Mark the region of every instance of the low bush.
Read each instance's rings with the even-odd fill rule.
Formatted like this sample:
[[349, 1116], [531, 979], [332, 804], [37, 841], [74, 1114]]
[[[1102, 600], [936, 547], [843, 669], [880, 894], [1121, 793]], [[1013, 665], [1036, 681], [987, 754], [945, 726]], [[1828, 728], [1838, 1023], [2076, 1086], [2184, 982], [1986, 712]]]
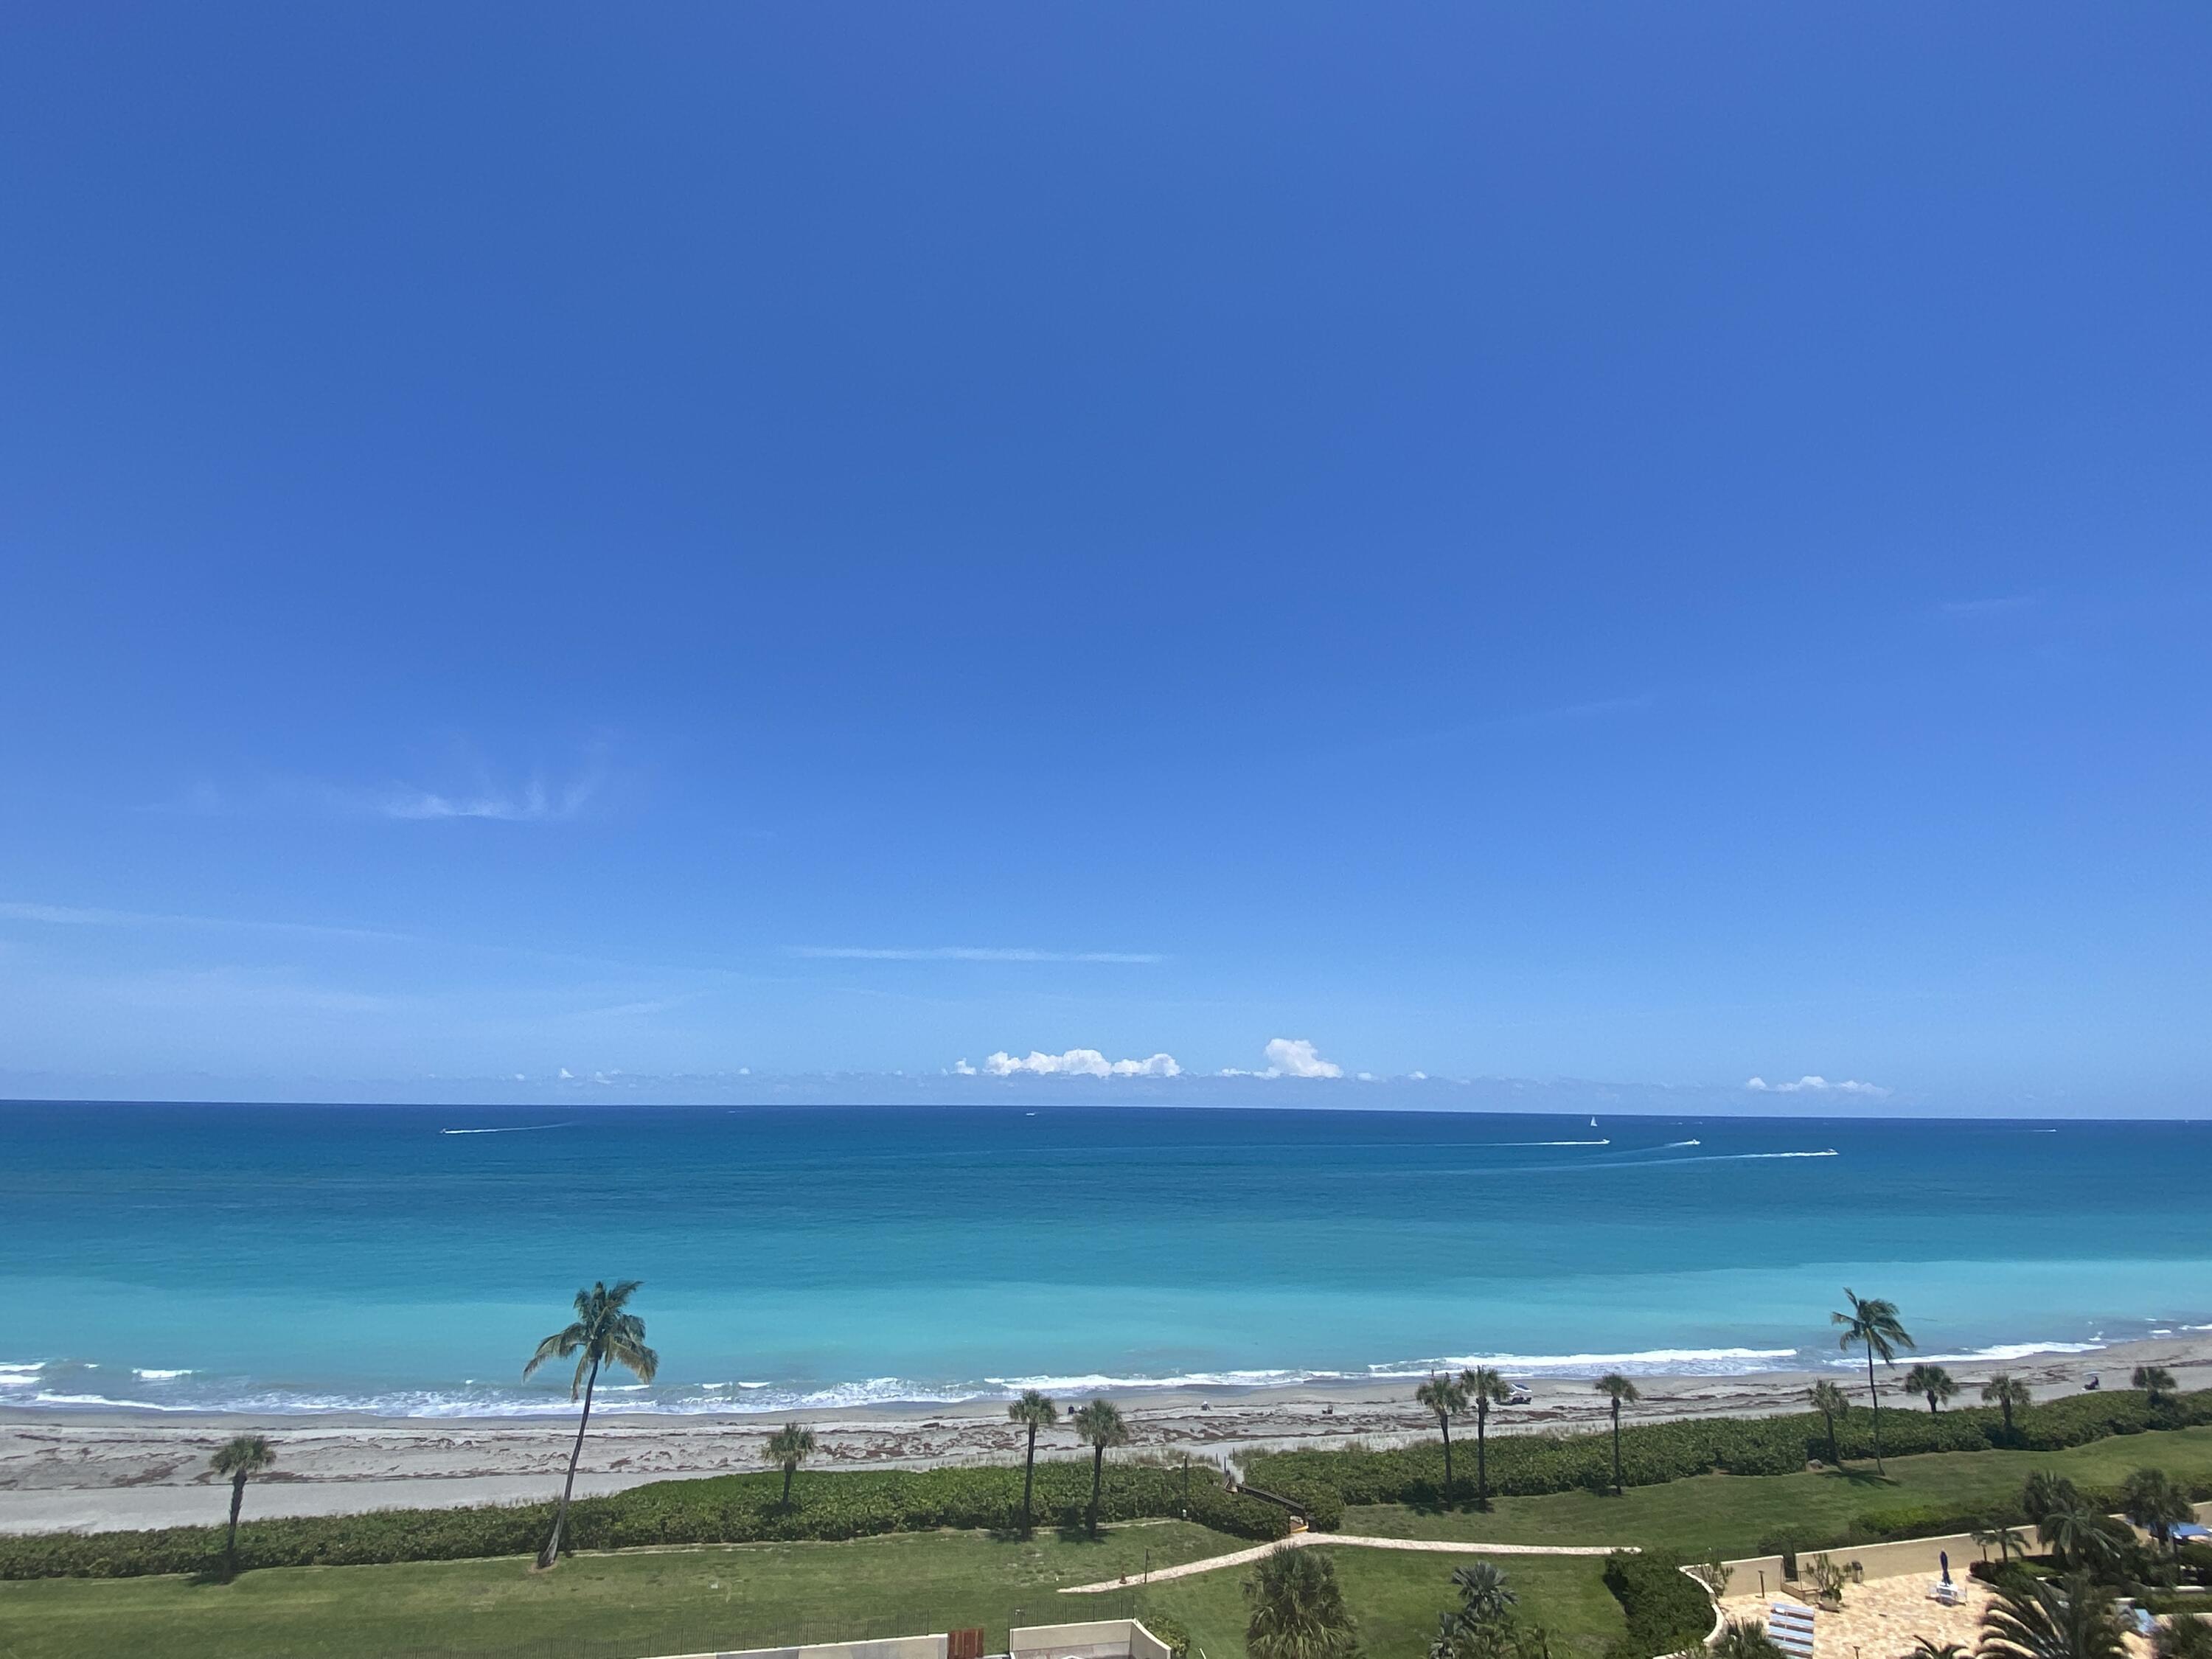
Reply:
[[1714, 1622], [1714, 1607], [1705, 1589], [1680, 1570], [1684, 1563], [1668, 1553], [1615, 1552], [1607, 1559], [1603, 1580], [1621, 1605], [1628, 1626], [1624, 1649], [1644, 1659], [1652, 1656], [1680, 1653], [1701, 1644]]
[[[574, 1504], [566, 1537], [574, 1549], [849, 1538], [945, 1528], [1005, 1528], [1018, 1518], [1023, 1475], [1018, 1465], [911, 1471], [829, 1472], [801, 1475], [790, 1509], [781, 1508], [780, 1472], [659, 1482]], [[384, 1511], [354, 1516], [289, 1517], [246, 1522], [239, 1532], [239, 1567], [337, 1565], [525, 1554], [536, 1551], [551, 1528], [551, 1503], [523, 1505]], [[221, 1564], [223, 1528], [210, 1526], [147, 1531], [0, 1537], [0, 1578], [133, 1576], [213, 1571]], [[1188, 1486], [1189, 1519], [1222, 1532], [1264, 1542], [1287, 1535], [1294, 1524], [1289, 1511], [1228, 1491], [1212, 1472], [1194, 1472]], [[1150, 1466], [1109, 1468], [1101, 1506], [1102, 1522], [1176, 1516], [1186, 1510], [1183, 1473]], [[1038, 1462], [1034, 1515], [1042, 1528], [1083, 1526], [1091, 1488], [1087, 1459]]]
[[[2140, 1392], [2115, 1390], [2074, 1395], [2018, 1410], [2009, 1437], [1995, 1407], [1966, 1407], [1936, 1414], [1895, 1403], [1881, 1413], [1883, 1449], [1889, 1455], [2011, 1449], [2054, 1451], [2125, 1432], [2212, 1423], [2212, 1389], [2182, 1395], [2154, 1410]], [[1826, 1456], [1826, 1428], [1819, 1413], [1808, 1413], [1763, 1419], [1711, 1419], [1628, 1425], [1620, 1434], [1624, 1484], [1654, 1485], [1711, 1473], [1760, 1476], [1793, 1473]], [[1252, 1483], [1271, 1491], [1329, 1486], [1349, 1504], [1435, 1504], [1443, 1500], [1442, 1442], [1429, 1441], [1400, 1448], [1288, 1451], [1255, 1455], [1248, 1465]], [[1488, 1443], [1491, 1489], [1502, 1496], [1530, 1496], [1611, 1486], [1611, 1431], [1601, 1429], [1583, 1434], [1497, 1434]], [[1870, 1414], [1859, 1410], [1838, 1425], [1838, 1448], [1846, 1461], [1872, 1458]], [[1471, 1495], [1472, 1481], [1456, 1468], [1455, 1502]]]

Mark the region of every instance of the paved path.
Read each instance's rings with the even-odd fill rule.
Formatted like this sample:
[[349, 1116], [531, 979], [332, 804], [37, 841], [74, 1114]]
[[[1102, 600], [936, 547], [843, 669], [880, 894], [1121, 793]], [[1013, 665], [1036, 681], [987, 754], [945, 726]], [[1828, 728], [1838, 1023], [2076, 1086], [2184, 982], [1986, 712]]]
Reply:
[[1614, 1546], [1546, 1546], [1401, 1538], [1310, 1532], [1295, 1533], [1281, 1540], [1118, 1579], [1061, 1588], [1060, 1594], [1093, 1594], [1127, 1588], [1139, 1583], [1158, 1583], [1249, 1564], [1267, 1555], [1278, 1547], [1352, 1547], [1435, 1553], [1569, 1557], [1601, 1557], [1613, 1553]]

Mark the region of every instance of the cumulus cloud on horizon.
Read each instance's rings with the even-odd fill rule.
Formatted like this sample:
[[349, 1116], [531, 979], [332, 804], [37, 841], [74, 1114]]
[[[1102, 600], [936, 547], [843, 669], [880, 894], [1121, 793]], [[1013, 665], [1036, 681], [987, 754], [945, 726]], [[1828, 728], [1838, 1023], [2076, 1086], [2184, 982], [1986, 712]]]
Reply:
[[[1102, 1078], [1121, 1077], [1174, 1078], [1183, 1070], [1171, 1055], [1160, 1052], [1144, 1059], [1110, 1060], [1096, 1048], [1073, 1048], [1057, 1055], [1035, 1051], [1021, 1059], [1003, 1051], [993, 1053], [983, 1063], [980, 1073], [1002, 1078], [1022, 1074], [1042, 1076], [1059, 1075]], [[952, 1067], [953, 1075], [978, 1076], [979, 1069], [963, 1059]]]
[[1345, 1075], [1342, 1066], [1322, 1057], [1311, 1040], [1279, 1038], [1271, 1039], [1265, 1047], [1266, 1068], [1255, 1071], [1225, 1067], [1220, 1075], [1265, 1078], [1340, 1079]]
[[1795, 1081], [1766, 1082], [1762, 1077], [1755, 1075], [1749, 1079], [1744, 1086], [1748, 1091], [1789, 1093], [1804, 1092], [1850, 1094], [1875, 1097], [1885, 1097], [1893, 1091], [1888, 1087], [1854, 1079], [1832, 1082], [1819, 1075], [1808, 1074]]

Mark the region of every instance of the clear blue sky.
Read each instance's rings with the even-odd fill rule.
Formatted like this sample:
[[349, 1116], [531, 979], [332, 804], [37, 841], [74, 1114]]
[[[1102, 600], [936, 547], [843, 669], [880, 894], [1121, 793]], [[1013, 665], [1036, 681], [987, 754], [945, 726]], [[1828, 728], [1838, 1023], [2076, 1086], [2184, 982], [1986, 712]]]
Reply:
[[[523, 1097], [617, 1070], [648, 1096], [680, 1073], [919, 1073], [1037, 1050], [1262, 1070], [1278, 1037], [1352, 1072], [1697, 1085], [1746, 1105], [2212, 1109], [2212, 11], [2197, 3], [1601, 6], [808, 4], [10, 6], [0, 30], [0, 1086], [185, 1094], [512, 1086]], [[1744, 1091], [1810, 1074], [1893, 1092]]]

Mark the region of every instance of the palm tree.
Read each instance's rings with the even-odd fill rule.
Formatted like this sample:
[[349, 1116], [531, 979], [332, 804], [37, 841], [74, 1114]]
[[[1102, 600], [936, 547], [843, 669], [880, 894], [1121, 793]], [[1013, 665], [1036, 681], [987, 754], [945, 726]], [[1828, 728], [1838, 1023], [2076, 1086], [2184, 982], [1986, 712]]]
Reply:
[[1860, 1298], [1846, 1286], [1844, 1292], [1850, 1310], [1832, 1313], [1832, 1322], [1844, 1328], [1838, 1346], [1845, 1351], [1862, 1346], [1866, 1352], [1877, 1472], [1885, 1474], [1879, 1424], [1879, 1400], [1874, 1364], [1877, 1356], [1887, 1364], [1894, 1365], [1896, 1349], [1916, 1347], [1916, 1342], [1902, 1326], [1894, 1304], [1881, 1298]]
[[1915, 1364], [1907, 1373], [1903, 1383], [1905, 1393], [1920, 1395], [1927, 1400], [1932, 1414], [1936, 1414], [1941, 1403], [1948, 1401], [1957, 1394], [1957, 1384], [1944, 1367], [1923, 1363]]
[[2176, 1387], [2175, 1378], [2170, 1370], [2158, 1365], [2139, 1365], [2131, 1373], [2130, 1386], [2145, 1392], [2148, 1404], [2154, 1407], [2165, 1404]]
[[1999, 1548], [2001, 1562], [2008, 1561], [2014, 1549], [2023, 1548], [2012, 1529], [2003, 1525], [1972, 1531], [1970, 1534], [1972, 1540], [1983, 1548], [1985, 1560], [1987, 1548], [1994, 1547]]
[[2011, 1580], [1995, 1585], [1995, 1598], [1983, 1616], [1979, 1659], [2124, 1659], [2121, 1620], [2112, 1596], [2080, 1573], [2062, 1579]]
[[2212, 1659], [2212, 1625], [2201, 1616], [2187, 1613], [2169, 1614], [2152, 1635], [2154, 1659]]
[[1027, 1428], [1022, 1516], [1022, 1525], [1025, 1536], [1033, 1529], [1031, 1501], [1036, 1446], [1039, 1430], [1057, 1422], [1060, 1412], [1055, 1401], [1036, 1389], [1029, 1389], [1008, 1406], [1008, 1420]]
[[1463, 1394], [1474, 1403], [1478, 1424], [1478, 1457], [1477, 1508], [1486, 1510], [1490, 1507], [1486, 1478], [1486, 1417], [1492, 1405], [1502, 1405], [1511, 1398], [1511, 1390], [1501, 1374], [1492, 1367], [1480, 1365], [1462, 1371], [1458, 1381]]
[[1072, 1413], [1071, 1423], [1080, 1437], [1094, 1448], [1093, 1483], [1088, 1513], [1088, 1534], [1095, 1540], [1097, 1535], [1098, 1515], [1103, 1484], [1103, 1460], [1108, 1447], [1127, 1443], [1129, 1437], [1129, 1431], [1117, 1407], [1104, 1399], [1097, 1399]]
[[1249, 1659], [1355, 1659], [1360, 1651], [1356, 1626], [1329, 1559], [1322, 1552], [1284, 1546], [1261, 1558], [1255, 1577], [1243, 1584], [1243, 1593], [1251, 1610], [1246, 1632]]
[[1468, 1626], [1494, 1625], [1509, 1618], [1518, 1597], [1506, 1585], [1504, 1575], [1492, 1562], [1482, 1561], [1453, 1571], [1450, 1580], [1461, 1593], [1461, 1617]]
[[2186, 1492], [2163, 1470], [2147, 1467], [2132, 1472], [2123, 1485], [2123, 1513], [2136, 1526], [2149, 1533], [2162, 1545], [2172, 1547], [2173, 1527], [2194, 1520], [2194, 1510]]
[[781, 1506], [787, 1511], [790, 1506], [792, 1484], [796, 1470], [805, 1460], [817, 1449], [817, 1442], [812, 1430], [793, 1421], [772, 1434], [763, 1444], [763, 1461], [780, 1465], [784, 1476]]
[[1785, 1659], [1783, 1650], [1771, 1639], [1763, 1627], [1754, 1620], [1734, 1620], [1728, 1621], [1709, 1648], [1713, 1659]]
[[1813, 1407], [1823, 1415], [1826, 1423], [1830, 1462], [1840, 1469], [1841, 1464], [1836, 1430], [1837, 1420], [1847, 1414], [1850, 1406], [1848, 1397], [1838, 1385], [1832, 1380], [1821, 1379], [1808, 1390], [1808, 1398]]
[[267, 1438], [259, 1435], [240, 1435], [227, 1442], [212, 1456], [210, 1468], [216, 1474], [230, 1479], [232, 1488], [224, 1559], [226, 1574], [235, 1571], [235, 1545], [244, 1493], [248, 1479], [272, 1467], [276, 1460], [275, 1450]]
[[1606, 1374], [1594, 1384], [1595, 1391], [1608, 1396], [1611, 1403], [1613, 1442], [1613, 1482], [1616, 1496], [1624, 1496], [1620, 1448], [1621, 1408], [1624, 1402], [1632, 1403], [1640, 1399], [1639, 1390], [1629, 1378], [1617, 1372]]
[[570, 1398], [581, 1397], [582, 1413], [551, 1533], [536, 1561], [539, 1570], [549, 1569], [556, 1563], [598, 1375], [604, 1364], [618, 1364], [631, 1371], [641, 1383], [651, 1383], [657, 1371], [658, 1355], [645, 1344], [645, 1327], [641, 1318], [625, 1309], [641, 1282], [624, 1280], [610, 1288], [603, 1280], [577, 1292], [574, 1303], [578, 1319], [542, 1341], [522, 1373], [526, 1379], [549, 1359], [578, 1358]]
[[2118, 1545], [2104, 1516], [2075, 1493], [2069, 1499], [2049, 1509], [2036, 1522], [2037, 1537], [2051, 1550], [2057, 1564], [2069, 1570], [2082, 1570], [2110, 1565], [2118, 1553]]
[[1915, 1638], [1914, 1646], [1906, 1653], [1905, 1659], [1967, 1659], [1967, 1650], [1959, 1643], [1948, 1641], [1937, 1643], [1925, 1637]]
[[2071, 1480], [2049, 1469], [2033, 1471], [2023, 1485], [2021, 1510], [2030, 1524], [2039, 1523], [2046, 1516], [2059, 1509], [2081, 1507], [2081, 1496]]
[[2014, 1413], [2017, 1409], [2024, 1409], [2032, 1403], [2032, 1394], [2027, 1385], [2006, 1373], [1999, 1373], [1989, 1379], [1981, 1390], [1981, 1398], [1984, 1402], [1999, 1406], [2002, 1413], [2004, 1433], [2008, 1441], [2014, 1437]]
[[1456, 1379], [1435, 1374], [1416, 1389], [1415, 1400], [1436, 1416], [1442, 1433], [1445, 1468], [1443, 1502], [1448, 1508], [1452, 1499], [1454, 1483], [1449, 1425], [1451, 1418], [1465, 1412], [1468, 1403], [1466, 1391]]
[[1436, 1634], [1427, 1650], [1427, 1659], [1459, 1659], [1462, 1630], [1460, 1616], [1456, 1612], [1448, 1610], [1439, 1613]]

